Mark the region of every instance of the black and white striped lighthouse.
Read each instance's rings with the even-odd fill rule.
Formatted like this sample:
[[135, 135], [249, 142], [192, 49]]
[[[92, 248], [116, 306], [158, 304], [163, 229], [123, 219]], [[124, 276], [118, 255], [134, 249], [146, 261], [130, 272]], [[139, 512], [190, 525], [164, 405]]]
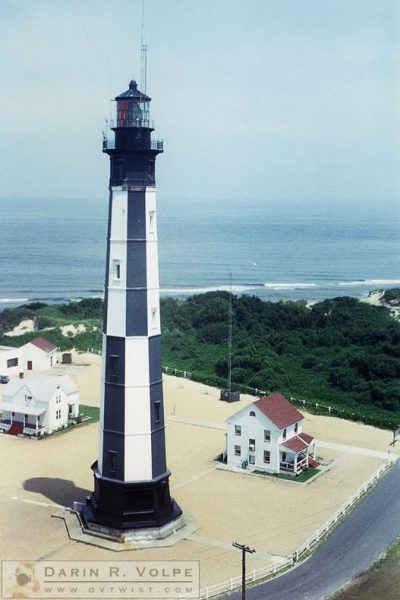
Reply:
[[103, 151], [110, 156], [109, 210], [105, 290], [100, 447], [98, 461], [93, 464], [95, 488], [83, 512], [87, 523], [120, 530], [160, 528], [178, 519], [183, 512], [170, 496], [169, 485], [170, 473], [166, 465], [162, 379], [160, 344], [160, 322], [155, 161], [157, 155], [163, 151], [163, 142], [150, 139], [154, 126], [150, 119], [149, 107], [151, 98], [139, 90], [135, 81], [131, 81], [128, 90], [116, 97], [116, 119], [111, 124], [113, 137], [103, 139]]

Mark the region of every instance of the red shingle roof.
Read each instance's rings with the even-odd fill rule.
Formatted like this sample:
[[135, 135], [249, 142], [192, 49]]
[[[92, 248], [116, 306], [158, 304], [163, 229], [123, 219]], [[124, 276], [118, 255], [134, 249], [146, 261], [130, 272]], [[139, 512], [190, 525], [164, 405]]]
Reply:
[[299, 437], [307, 443], [307, 445], [311, 444], [314, 438], [308, 434], [302, 432], [298, 434], [298, 438]]
[[278, 393], [274, 393], [268, 396], [264, 396], [253, 404], [260, 410], [281, 430], [305, 418], [285, 397]]
[[47, 353], [51, 352], [57, 348], [57, 346], [50, 342], [40, 337], [31, 340], [31, 343], [43, 351]]
[[297, 436], [293, 437], [286, 441], [280, 445], [291, 450], [295, 452], [299, 452], [305, 449], [309, 446], [313, 439], [312, 436], [302, 433]]

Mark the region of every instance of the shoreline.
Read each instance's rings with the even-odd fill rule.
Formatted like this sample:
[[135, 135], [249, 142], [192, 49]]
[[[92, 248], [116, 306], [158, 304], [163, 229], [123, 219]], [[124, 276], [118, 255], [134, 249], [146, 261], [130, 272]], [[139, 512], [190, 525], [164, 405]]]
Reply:
[[[400, 287], [400, 280], [393, 280], [391, 287], [372, 288], [367, 290], [362, 289], [357, 293], [351, 293], [350, 285], [341, 284], [336, 287], [330, 286], [318, 288], [310, 284], [289, 284], [283, 283], [272, 284], [232, 285], [232, 293], [236, 296], [255, 296], [266, 302], [303, 302], [310, 307], [325, 300], [348, 296], [352, 297], [362, 302], [374, 305], [382, 305], [392, 308], [394, 307], [379, 301], [386, 290]], [[8, 295], [0, 299], [0, 314], [6, 309], [17, 308], [29, 304], [42, 303], [50, 305], [67, 304], [89, 299], [104, 299], [104, 293], [89, 293], [82, 295], [56, 296], [38, 295], [32, 294], [32, 297], [17, 297], [13, 298]], [[185, 288], [160, 288], [160, 295], [161, 299], [172, 298], [184, 300], [192, 296], [219, 291], [230, 291], [229, 285], [222, 284], [218, 286], [208, 286], [193, 288], [189, 286]], [[321, 289], [318, 299], [313, 293], [302, 296], [301, 292], [314, 290]]]

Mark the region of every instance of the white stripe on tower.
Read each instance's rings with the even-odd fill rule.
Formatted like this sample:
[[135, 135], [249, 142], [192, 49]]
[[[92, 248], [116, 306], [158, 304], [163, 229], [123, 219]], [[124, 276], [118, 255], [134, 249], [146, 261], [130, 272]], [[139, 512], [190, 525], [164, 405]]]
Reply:
[[128, 199], [128, 192], [112, 190], [111, 197], [111, 218], [110, 237], [109, 244], [110, 248], [108, 270], [108, 292], [107, 315], [107, 327], [106, 332], [107, 336], [125, 337], [126, 333], [126, 298], [127, 276], [127, 233]]

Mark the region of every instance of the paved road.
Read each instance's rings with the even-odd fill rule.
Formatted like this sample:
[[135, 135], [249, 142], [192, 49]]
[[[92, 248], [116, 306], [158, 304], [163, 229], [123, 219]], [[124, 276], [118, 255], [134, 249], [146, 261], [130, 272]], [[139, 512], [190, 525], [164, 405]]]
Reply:
[[[247, 591], [247, 599], [252, 600], [320, 600], [335, 592], [353, 577], [370, 567], [395, 540], [400, 533], [400, 460], [383, 477], [378, 484], [340, 525], [310, 558], [298, 567], [279, 577]], [[241, 594], [234, 594], [231, 599], [239, 599]]]

